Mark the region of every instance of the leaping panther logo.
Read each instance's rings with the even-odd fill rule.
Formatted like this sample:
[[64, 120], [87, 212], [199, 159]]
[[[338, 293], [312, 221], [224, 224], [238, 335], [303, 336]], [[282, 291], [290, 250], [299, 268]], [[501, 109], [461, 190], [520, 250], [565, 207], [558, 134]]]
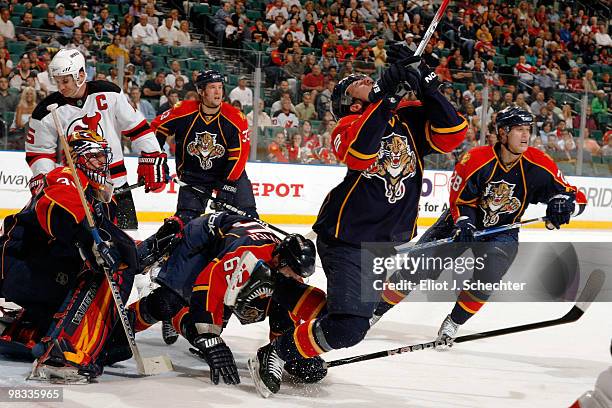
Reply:
[[499, 222], [499, 216], [502, 214], [508, 214], [516, 212], [521, 207], [521, 203], [519, 199], [513, 196], [515, 184], [511, 184], [502, 180], [500, 181], [492, 182], [487, 185], [483, 199], [480, 204], [480, 207], [484, 213], [483, 225], [487, 227], [495, 225]]
[[407, 137], [392, 132], [390, 135], [384, 137], [381, 141], [381, 146], [378, 155], [378, 160], [362, 173], [366, 178], [377, 177], [382, 179], [385, 185], [385, 195], [389, 203], [393, 204], [400, 200], [404, 197], [406, 189], [404, 180], [414, 176], [416, 172], [417, 162], [416, 156], [407, 141]]
[[223, 156], [225, 152], [225, 148], [221, 145], [216, 143], [216, 139], [217, 135], [206, 131], [204, 132], [195, 132], [195, 139], [187, 145], [187, 151], [190, 155], [195, 156], [199, 159], [201, 168], [208, 171], [213, 165], [212, 160]]

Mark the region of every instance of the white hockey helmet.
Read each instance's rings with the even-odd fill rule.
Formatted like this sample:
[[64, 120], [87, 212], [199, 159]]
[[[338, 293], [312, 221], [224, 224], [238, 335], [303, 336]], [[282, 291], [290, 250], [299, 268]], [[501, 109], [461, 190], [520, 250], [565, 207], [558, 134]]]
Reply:
[[49, 65], [49, 72], [52, 78], [59, 76], [72, 75], [77, 84], [78, 87], [81, 87], [85, 81], [79, 84], [78, 77], [81, 70], [85, 71], [85, 59], [82, 53], [75, 49], [61, 49], [56, 54]]

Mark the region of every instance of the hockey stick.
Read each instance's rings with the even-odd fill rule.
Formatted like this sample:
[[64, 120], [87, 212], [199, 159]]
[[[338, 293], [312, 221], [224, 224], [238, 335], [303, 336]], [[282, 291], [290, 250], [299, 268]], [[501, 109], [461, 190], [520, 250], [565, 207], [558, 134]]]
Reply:
[[126, 187], [119, 188], [115, 190], [114, 191], [113, 195], [116, 196], [121, 195], [133, 190], [141, 187], [145, 185], [144, 181], [139, 181], [138, 183], [126, 186]]
[[[135, 336], [130, 324], [127, 314], [125, 306], [116, 283], [113, 279], [111, 271], [107, 268], [103, 267], [104, 272], [109, 284], [116, 307], [131, 350], [137, 366], [138, 373], [141, 375], [152, 375], [173, 370], [171, 360], [166, 356], [154, 357], [143, 359], [135, 340]], [[57, 113], [58, 104], [51, 104], [47, 108], [51, 113], [68, 166], [73, 173], [75, 185], [86, 216], [87, 225], [97, 246], [103, 242], [95, 223], [87, 201], [74, 163], [70, 154], [69, 146]]]
[[398, 348], [351, 357], [336, 360], [325, 363], [325, 367], [327, 368], [385, 357], [398, 354], [428, 349], [433, 349], [438, 346], [445, 345], [450, 346], [456, 343], [460, 343], [515, 333], [555, 326], [574, 322], [581, 318], [591, 304], [596, 298], [600, 291], [605, 281], [605, 274], [602, 270], [596, 269], [590, 275], [583, 289], [574, 306], [562, 317], [555, 319], [505, 328], [484, 332], [476, 333], [442, 341], [434, 341], [406, 346]]
[[174, 178], [174, 182], [178, 184], [179, 186], [189, 188], [214, 202], [218, 204], [225, 209], [236, 214], [246, 217], [258, 223], [264, 227], [280, 233], [286, 236], [291, 234], [273, 225], [266, 223], [266, 222], [247, 213], [245, 211], [225, 202], [217, 198], [212, 196], [211, 192], [200, 188], [193, 185], [188, 184], [182, 181], [177, 178]]
[[450, 1], [451, 0], [443, 0], [443, 1], [423, 37], [416, 50], [414, 54], [416, 56], [421, 56], [423, 52], [441, 20], [446, 9]]

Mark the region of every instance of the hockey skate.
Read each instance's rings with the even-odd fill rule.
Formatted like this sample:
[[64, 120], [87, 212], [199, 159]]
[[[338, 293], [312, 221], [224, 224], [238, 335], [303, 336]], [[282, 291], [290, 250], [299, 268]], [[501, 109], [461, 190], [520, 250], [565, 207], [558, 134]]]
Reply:
[[165, 344], [170, 345], [174, 344], [177, 340], [179, 336], [177, 332], [174, 328], [171, 321], [163, 321], [162, 324], [162, 337], [165, 343]]
[[291, 382], [298, 383], [303, 383], [312, 384], [321, 381], [327, 374], [327, 369], [324, 365], [324, 361], [319, 355], [311, 358], [303, 358], [296, 360], [285, 362], [284, 367], [285, 371], [293, 377]]
[[450, 315], [447, 315], [442, 324], [438, 332], [438, 336], [436, 341], [442, 344], [436, 345], [436, 350], [442, 351], [448, 349], [453, 346], [453, 341], [460, 326], [459, 324], [455, 323], [452, 319]]
[[282, 373], [284, 361], [279, 357], [274, 348], [272, 342], [258, 350], [257, 354], [248, 360], [248, 367], [256, 388], [258, 392], [262, 397], [267, 398], [279, 391], [282, 377]]
[[30, 380], [48, 382], [56, 384], [87, 384], [94, 378], [102, 374], [102, 368], [95, 363], [79, 364], [73, 362], [67, 359], [65, 353], [75, 355], [76, 352], [66, 341], [54, 339], [47, 350], [41, 357], [34, 361], [31, 373], [26, 380]]

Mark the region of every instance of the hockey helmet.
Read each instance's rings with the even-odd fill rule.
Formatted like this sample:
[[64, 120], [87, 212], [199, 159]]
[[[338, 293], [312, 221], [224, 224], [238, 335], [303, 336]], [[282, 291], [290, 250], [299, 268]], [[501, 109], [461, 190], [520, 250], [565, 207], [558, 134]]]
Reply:
[[332, 92], [331, 99], [331, 107], [332, 113], [337, 120], [352, 113], [350, 110], [350, 106], [354, 103], [354, 98], [346, 94], [346, 92], [349, 86], [353, 83], [362, 79], [366, 78], [366, 76], [361, 74], [351, 74], [339, 81], [335, 86]]
[[314, 243], [310, 240], [299, 234], [288, 234], [276, 248], [273, 255], [279, 254], [279, 268], [289, 266], [295, 273], [304, 278], [308, 277], [314, 273], [315, 269], [315, 265], [316, 251]]
[[113, 186], [111, 180], [109, 167], [112, 160], [112, 153], [107, 141], [102, 136], [91, 130], [79, 130], [71, 133], [67, 139], [72, 160], [76, 168], [82, 171], [88, 179], [93, 192], [96, 199], [102, 202], [110, 202], [113, 194]]
[[496, 119], [496, 125], [497, 129], [504, 128], [507, 134], [514, 126], [529, 125], [531, 126], [533, 122], [533, 116], [527, 111], [517, 106], [510, 106], [498, 112]]
[[224, 83], [224, 79], [223, 75], [219, 72], [215, 70], [207, 70], [200, 72], [195, 82], [195, 85], [199, 91], [205, 89], [208, 83]]
[[72, 75], [79, 88], [85, 83], [84, 79], [82, 83], [78, 83], [78, 77], [81, 70], [85, 73], [85, 59], [82, 53], [75, 49], [60, 49], [55, 55], [50, 63], [48, 68], [50, 77], [55, 79], [55, 77], [59, 76]]

